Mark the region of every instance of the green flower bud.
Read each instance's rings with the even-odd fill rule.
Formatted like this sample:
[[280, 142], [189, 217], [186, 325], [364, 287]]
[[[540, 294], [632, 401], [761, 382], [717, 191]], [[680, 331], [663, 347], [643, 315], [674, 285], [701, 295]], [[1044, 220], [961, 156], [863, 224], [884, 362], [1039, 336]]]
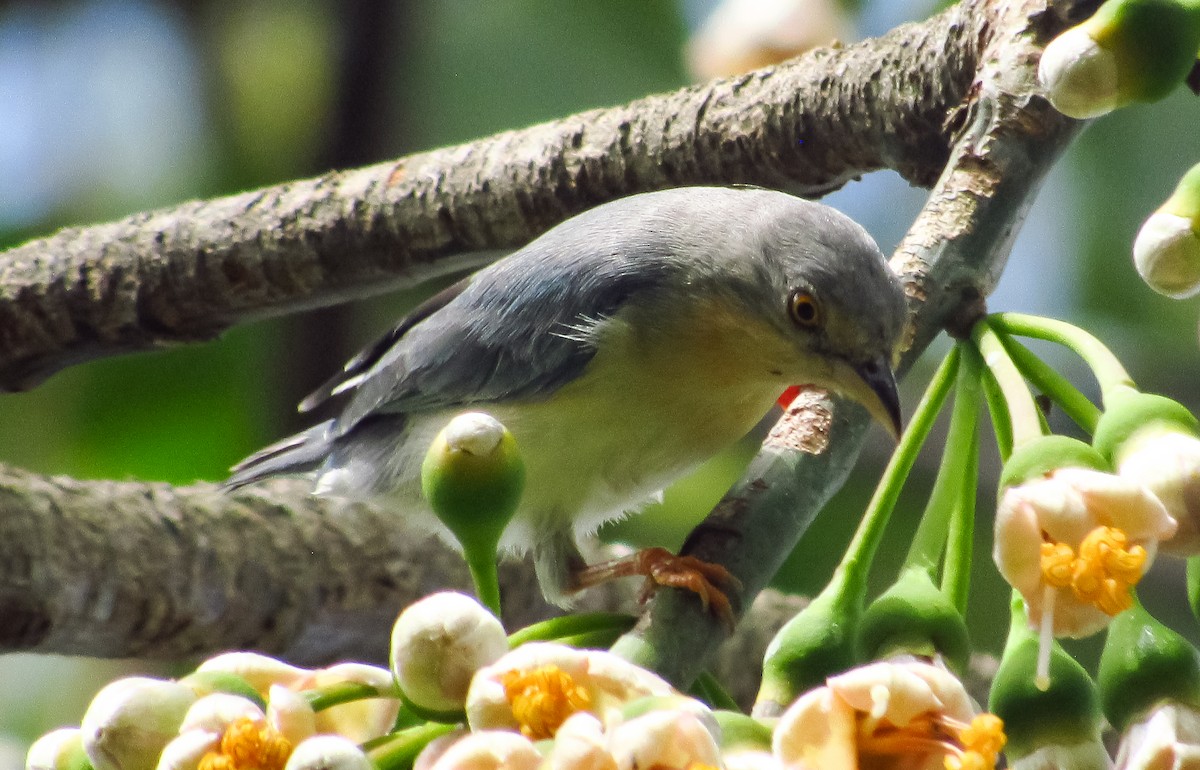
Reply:
[[1177, 402], [1161, 396], [1143, 393], [1132, 389], [1120, 389], [1106, 399], [1106, 408], [1098, 423], [1093, 439], [1093, 444], [1098, 452], [1111, 463], [1120, 464], [1122, 457], [1122, 450], [1140, 434], [1165, 431], [1179, 432], [1200, 437], [1200, 423], [1189, 410]]
[[827, 678], [850, 668], [855, 664], [854, 642], [862, 607], [857, 599], [847, 599], [836, 578], [834, 582], [779, 630], [769, 645], [765, 655], [762, 683], [754, 707], [755, 717], [771, 717], [780, 715], [801, 693], [824, 684]]
[[910, 568], [905, 570], [891, 587], [868, 606], [860, 621], [857, 639], [860, 660], [882, 659], [905, 653], [930, 658], [941, 655], [957, 673], [964, 671], [969, 660], [970, 644], [964, 619], [943, 592], [936, 587], [925, 570], [920, 568]]
[[1138, 603], [1132, 608], [1118, 615], [1110, 625], [1098, 672], [1097, 681], [1105, 716], [1118, 731], [1123, 732], [1136, 720], [1162, 701], [1172, 701], [1194, 707], [1200, 707], [1200, 657], [1195, 648], [1180, 635], [1156, 620]]
[[1148, 218], [1139, 231], [1133, 247], [1134, 263], [1140, 275], [1153, 290], [1172, 298], [1185, 298], [1200, 292], [1200, 163], [1184, 174], [1170, 198]]
[[425, 457], [422, 468], [422, 486], [424, 494], [437, 516], [455, 536], [461, 545], [480, 600], [498, 617], [501, 611], [496, 562], [496, 551], [501, 537], [519, 504], [525, 481], [525, 469], [513, 436], [502, 424], [487, 414], [467, 413], [454, 418], [435, 438]]
[[466, 550], [487, 549], [493, 553], [500, 537], [515, 511], [523, 490], [525, 470], [513, 436], [495, 419], [483, 413], [467, 413], [454, 418], [433, 441], [422, 465], [422, 487], [425, 496], [438, 517], [452, 532]]
[[1100, 453], [1084, 442], [1062, 435], [1051, 435], [1038, 438], [1016, 447], [1002, 469], [999, 487], [1000, 491], [1018, 485], [1026, 481], [1042, 477], [1059, 468], [1084, 468], [1107, 472], [1111, 470], [1111, 466]]
[[1040, 640], [1029, 630], [1022, 603], [1015, 599], [1011, 630], [989, 696], [989, 710], [1003, 720], [1008, 741], [1005, 752], [1011, 763], [1051, 746], [1072, 747], [1099, 745], [1103, 721], [1096, 687], [1084, 669], [1054, 641], [1050, 654], [1049, 680], [1043, 690], [1036, 675]]
[[1098, 116], [1135, 101], [1149, 102], [1161, 99], [1185, 79], [1195, 62], [1200, 43], [1200, 5], [1182, 0], [1107, 0], [1094, 15], [1082, 24], [1063, 33], [1046, 47], [1039, 65], [1039, 78], [1054, 106], [1065, 114], [1080, 119]]
[[747, 750], [771, 751], [773, 730], [759, 720], [736, 711], [718, 710], [712, 713], [720, 731], [720, 746], [723, 753]]

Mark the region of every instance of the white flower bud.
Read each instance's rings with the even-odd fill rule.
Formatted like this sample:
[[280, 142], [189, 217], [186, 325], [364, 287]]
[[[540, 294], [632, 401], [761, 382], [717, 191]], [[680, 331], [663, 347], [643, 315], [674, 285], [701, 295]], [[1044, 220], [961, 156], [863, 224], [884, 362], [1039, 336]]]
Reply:
[[218, 746], [221, 734], [199, 730], [188, 730], [173, 739], [162, 751], [156, 770], [197, 770], [203, 757]]
[[65, 770], [72, 757], [82, 751], [82, 736], [79, 728], [60, 728], [44, 735], [32, 744], [28, 751], [25, 764], [26, 770]]
[[177, 682], [138, 677], [117, 680], [103, 688], [94, 698], [83, 718], [81, 728], [84, 749], [96, 770], [152, 770], [157, 764], [161, 751], [177, 733], [186, 712], [197, 698], [190, 688]]
[[443, 434], [447, 446], [453, 451], [461, 451], [479, 457], [484, 457], [493, 453], [503, 439], [505, 431], [504, 425], [488, 414], [476, 412], [457, 415], [447, 426]]
[[1133, 247], [1134, 263], [1140, 275], [1149, 286], [1160, 294], [1179, 299], [1189, 297], [1200, 291], [1200, 236], [1189, 219], [1175, 214], [1159, 211], [1151, 215], [1141, 227]]
[[297, 746], [286, 763], [284, 770], [374, 770], [374, 766], [357, 744], [343, 737], [331, 735], [312, 736]]
[[220, 734], [229, 725], [240, 718], [245, 717], [255, 720], [262, 720], [265, 716], [263, 710], [258, 705], [243, 697], [225, 693], [214, 693], [198, 699], [187, 711], [179, 727], [180, 733], [192, 730], [198, 730]]
[[608, 748], [603, 727], [597, 718], [588, 712], [578, 712], [566, 719], [555, 735], [553, 745], [545, 764], [544, 770], [617, 770], [616, 760]]
[[420, 707], [434, 711], [462, 710], [471, 680], [477, 670], [496, 661], [508, 651], [506, 634], [498, 619], [474, 600], [460, 593], [442, 592], [417, 602], [401, 613], [393, 629], [391, 648], [392, 665], [400, 688], [408, 699]]
[[1039, 65], [1038, 76], [1049, 100], [1063, 114], [1079, 119], [1096, 117], [1107, 113], [1120, 106], [1121, 100], [1118, 88], [1118, 69], [1115, 55], [1095, 42], [1082, 25], [1068, 30], [1050, 42], [1044, 50]]
[[267, 723], [277, 731], [295, 747], [316, 733], [316, 715], [312, 706], [306, 698], [280, 685], [273, 685], [270, 690], [266, 714]]
[[538, 770], [541, 763], [541, 757], [530, 740], [514, 732], [498, 730], [486, 730], [468, 734], [444, 752], [434, 764], [431, 770]]
[[204, 662], [197, 668], [197, 672], [222, 672], [234, 674], [244, 679], [260, 693], [265, 694], [272, 684], [281, 684], [289, 687], [311, 674], [308, 670], [290, 665], [271, 657], [251, 652], [233, 652], [219, 655]]

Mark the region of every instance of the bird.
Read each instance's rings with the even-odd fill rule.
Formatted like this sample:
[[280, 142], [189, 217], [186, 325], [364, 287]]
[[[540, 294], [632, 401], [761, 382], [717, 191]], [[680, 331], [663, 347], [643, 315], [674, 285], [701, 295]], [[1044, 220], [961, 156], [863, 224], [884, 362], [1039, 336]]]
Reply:
[[[456, 414], [479, 410], [500, 421], [513, 435], [527, 471], [524, 492], [499, 546], [517, 555], [531, 552], [539, 584], [546, 600], [568, 608], [579, 589], [629, 570], [587, 567], [577, 543], [606, 522], [635, 513], [667, 486], [746, 434], [768, 414], [783, 391], [797, 385], [825, 388], [861, 404], [895, 439], [901, 428], [900, 403], [892, 364], [907, 312], [903, 289], [867, 230], [831, 207], [778, 191], [752, 187], [696, 187], [645, 192], [602, 204], [557, 224], [523, 247], [426, 300], [299, 404], [303, 413], [336, 398], [345, 399], [336, 416], [265, 448], [237, 464], [223, 486], [230, 491], [274, 476], [303, 475], [313, 478], [315, 495], [386, 503], [409, 525], [452, 539], [421, 497], [421, 465], [431, 442]], [[720, 571], [697, 575], [685, 564], [686, 578], [663, 568], [658, 582], [692, 588], [705, 600]], [[637, 572], [654, 573], [661, 548], [655, 558], [629, 562]]]

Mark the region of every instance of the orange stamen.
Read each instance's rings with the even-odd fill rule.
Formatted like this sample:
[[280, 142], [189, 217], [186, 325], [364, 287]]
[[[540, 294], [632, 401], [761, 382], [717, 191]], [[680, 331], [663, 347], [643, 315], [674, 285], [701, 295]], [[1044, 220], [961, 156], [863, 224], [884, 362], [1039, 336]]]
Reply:
[[568, 674], [552, 664], [526, 671], [518, 670], [507, 671], [501, 678], [501, 683], [523, 735], [533, 740], [541, 740], [553, 737], [563, 722], [574, 713], [588, 708], [591, 704], [590, 694]]
[[293, 749], [289, 741], [263, 720], [242, 716], [227, 726], [216, 749], [205, 754], [198, 766], [198, 770], [282, 770]]

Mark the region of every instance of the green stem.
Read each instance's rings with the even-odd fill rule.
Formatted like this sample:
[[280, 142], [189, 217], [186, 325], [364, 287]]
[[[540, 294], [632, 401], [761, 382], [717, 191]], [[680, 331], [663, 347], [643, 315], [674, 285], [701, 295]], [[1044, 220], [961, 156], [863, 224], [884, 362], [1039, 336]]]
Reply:
[[860, 597], [865, 591], [867, 575], [871, 563], [903, 485], [952, 387], [959, 364], [960, 353], [957, 347], [951, 350], [938, 368], [887, 466], [850, 544], [830, 583], [839, 585], [838, 592], [847, 592], [844, 596]]
[[1092, 370], [1100, 386], [1103, 399], [1106, 403], [1115, 391], [1124, 388], [1136, 388], [1135, 383], [1115, 355], [1095, 336], [1073, 325], [1058, 320], [1017, 313], [1001, 313], [990, 316], [990, 322], [996, 329], [1011, 334], [1045, 340], [1065, 346], [1079, 355]]
[[[981, 383], [985, 400], [987, 405], [1001, 461], [1006, 462], [1012, 453], [1013, 443], [1011, 420], [1007, 404], [997, 382], [989, 370], [984, 369], [981, 374]], [[978, 357], [978, 351], [974, 352]]]
[[513, 649], [525, 643], [535, 641], [558, 641], [610, 632], [618, 635], [631, 629], [636, 622], [636, 617], [623, 613], [596, 612], [558, 617], [532, 624], [516, 631], [508, 637], [509, 648]]
[[397, 693], [390, 691], [383, 692], [372, 686], [355, 682], [341, 682], [324, 687], [302, 693], [308, 700], [314, 711], [320, 711], [338, 705], [364, 699], [386, 697], [392, 698], [397, 697]]
[[997, 334], [990, 326], [988, 318], [980, 320], [972, 330], [972, 338], [1000, 390], [1007, 407], [1011, 425], [1013, 445], [1018, 446], [1043, 435], [1042, 418], [1030, 391]]
[[962, 418], [969, 419], [971, 429], [967, 445], [967, 460], [963, 469], [963, 481], [959, 488], [959, 497], [954, 503], [947, 541], [941, 588], [960, 613], [965, 616], [969, 593], [978, 479], [979, 443], [978, 413], [980, 396], [982, 365], [976, 350], [969, 347], [965, 351], [957, 389], [957, 399], [969, 402], [970, 412]]
[[697, 695], [713, 709], [743, 713], [740, 707], [711, 672], [703, 671], [692, 685], [692, 694]]
[[385, 736], [365, 746], [368, 758], [378, 770], [407, 770], [412, 767], [416, 758], [425, 747], [434, 740], [453, 731], [458, 725], [450, 724], [430, 723]]
[[1002, 331], [1001, 339], [1015, 364], [1025, 377], [1041, 392], [1048, 396], [1078, 425], [1090, 434], [1094, 433], [1101, 414], [1100, 409], [1078, 390], [1073, 384], [1017, 340]]
[[965, 343], [959, 343], [956, 347], [961, 358], [958, 371], [955, 399], [940, 468], [920, 523], [915, 533], [904, 566], [924, 569], [934, 581], [937, 577], [937, 568], [947, 541], [947, 528], [962, 496], [962, 488], [966, 482], [972, 447], [977, 441], [977, 421], [979, 406], [979, 369], [973, 356], [974, 351]]
[[464, 557], [474, 584], [476, 593], [480, 603], [491, 611], [498, 619], [502, 618], [499, 585], [496, 558], [496, 548], [493, 544], [491, 548], [477, 548], [464, 549]]

